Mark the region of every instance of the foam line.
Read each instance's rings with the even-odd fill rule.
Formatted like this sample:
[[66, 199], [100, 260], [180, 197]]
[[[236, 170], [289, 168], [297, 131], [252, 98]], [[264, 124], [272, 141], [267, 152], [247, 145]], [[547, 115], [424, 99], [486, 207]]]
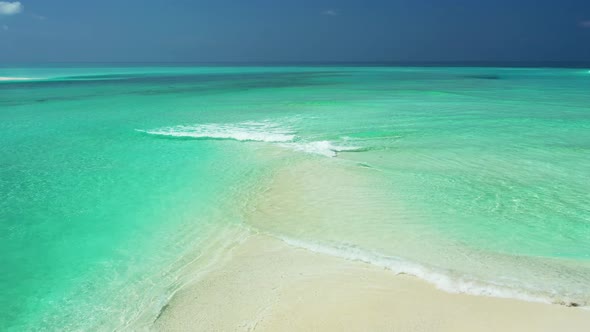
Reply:
[[[557, 301], [547, 296], [538, 295], [531, 291], [517, 289], [508, 285], [487, 281], [483, 281], [467, 276], [461, 276], [453, 277], [450, 272], [422, 265], [417, 263], [406, 261], [400, 258], [387, 256], [374, 252], [364, 250], [354, 246], [348, 246], [344, 245], [336, 246], [332, 246], [282, 237], [277, 237], [291, 246], [302, 248], [314, 252], [324, 254], [349, 260], [362, 262], [387, 269], [397, 274], [405, 274], [415, 276], [432, 284], [439, 289], [451, 293], [461, 293], [480, 296], [517, 299], [531, 302], [550, 303], [568, 303], [568, 301]], [[586, 303], [578, 303], [578, 305], [586, 306]]]

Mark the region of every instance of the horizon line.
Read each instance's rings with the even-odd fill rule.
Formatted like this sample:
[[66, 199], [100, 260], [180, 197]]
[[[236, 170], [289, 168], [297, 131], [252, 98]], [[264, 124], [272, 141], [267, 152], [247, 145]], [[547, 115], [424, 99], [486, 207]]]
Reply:
[[419, 67], [440, 66], [447, 66], [468, 67], [472, 66], [493, 67], [545, 67], [568, 68], [583, 68], [590, 67], [590, 61], [574, 60], [507, 60], [503, 61], [485, 60], [436, 60], [416, 61], [395, 60], [391, 61], [49, 61], [33, 62], [29, 61], [23, 62], [4, 62], [0, 64], [0, 68], [27, 65], [74, 65], [78, 64], [95, 65], [178, 65], [192, 65], [235, 66], [296, 66], [300, 65], [317, 66], [351, 65], [380, 66], [415, 66]]

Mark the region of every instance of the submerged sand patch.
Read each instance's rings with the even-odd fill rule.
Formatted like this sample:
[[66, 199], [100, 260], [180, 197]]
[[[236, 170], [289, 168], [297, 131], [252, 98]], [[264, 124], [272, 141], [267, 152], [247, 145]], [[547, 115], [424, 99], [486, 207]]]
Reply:
[[[298, 160], [278, 169], [260, 196], [249, 200], [244, 222], [252, 229], [247, 239], [233, 247], [205, 274], [180, 288], [154, 323], [153, 329], [160, 331], [556, 331], [578, 331], [590, 328], [590, 311], [585, 308], [576, 308], [504, 298], [471, 295], [444, 291], [424, 280], [354, 258], [311, 249], [290, 239], [301, 240], [301, 243], [330, 243], [332, 238], [370, 247], [386, 243], [393, 252], [415, 253], [436, 239], [426, 228], [414, 222], [419, 215], [411, 213], [391, 195], [386, 197], [379, 190], [379, 184], [365, 173], [378, 171], [345, 161], [338, 167], [331, 167], [338, 160], [319, 160]], [[384, 228], [382, 232], [363, 233], [383, 226], [382, 216], [393, 216], [396, 233]], [[459, 256], [458, 252], [449, 252], [449, 260]]]

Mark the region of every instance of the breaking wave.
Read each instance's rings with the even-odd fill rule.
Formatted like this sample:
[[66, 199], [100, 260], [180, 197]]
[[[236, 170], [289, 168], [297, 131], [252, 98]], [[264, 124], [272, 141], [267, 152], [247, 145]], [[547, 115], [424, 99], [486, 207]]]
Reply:
[[213, 124], [184, 125], [167, 127], [151, 130], [136, 130], [151, 135], [167, 137], [180, 138], [207, 139], [224, 139], [242, 141], [275, 142], [289, 142], [295, 139], [295, 133], [289, 129], [285, 129], [274, 123], [266, 121], [258, 122], [247, 121], [235, 124]]
[[291, 128], [282, 126], [274, 122], [268, 121], [247, 121], [233, 124], [221, 124], [215, 123], [207, 124], [185, 125], [174, 126], [148, 130], [135, 129], [137, 131], [150, 135], [168, 138], [212, 140], [228, 140], [279, 143], [279, 146], [297, 151], [329, 157], [336, 157], [339, 152], [354, 152], [367, 151], [364, 147], [340, 145], [330, 141], [325, 140], [319, 141], [307, 141], [297, 136], [295, 131]]

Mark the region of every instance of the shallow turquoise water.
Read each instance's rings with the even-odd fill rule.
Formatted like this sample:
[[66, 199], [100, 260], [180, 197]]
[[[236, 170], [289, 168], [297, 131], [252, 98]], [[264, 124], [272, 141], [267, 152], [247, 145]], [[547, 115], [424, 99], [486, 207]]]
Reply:
[[[455, 276], [474, 275], [481, 280], [527, 280], [509, 285], [536, 290], [556, 301], [573, 300], [585, 303], [590, 297], [590, 191], [590, 72], [582, 69], [311, 67], [100, 67], [82, 68], [0, 68], [0, 77], [31, 78], [0, 82], [0, 248], [3, 268], [0, 273], [0, 329], [86, 329], [98, 326], [120, 327], [140, 312], [165, 299], [179, 259], [188, 259], [194, 247], [203, 248], [212, 230], [242, 222], [243, 205], [275, 165], [256, 158], [257, 148], [275, 146], [298, 158], [348, 160], [372, 167], [385, 192], [406, 206], [407, 224], [419, 225], [413, 232], [424, 230], [446, 240], [420, 253], [400, 250], [387, 235], [399, 231], [395, 215], [383, 215], [378, 223], [365, 225], [360, 218], [345, 227], [363, 230], [364, 240], [354, 234], [333, 237], [331, 243], [352, 244], [364, 250], [446, 269]], [[457, 259], [458, 246], [462, 255], [485, 262], [489, 269]], [[306, 241], [322, 240], [311, 232]], [[453, 249], [441, 243], [453, 243]]]

